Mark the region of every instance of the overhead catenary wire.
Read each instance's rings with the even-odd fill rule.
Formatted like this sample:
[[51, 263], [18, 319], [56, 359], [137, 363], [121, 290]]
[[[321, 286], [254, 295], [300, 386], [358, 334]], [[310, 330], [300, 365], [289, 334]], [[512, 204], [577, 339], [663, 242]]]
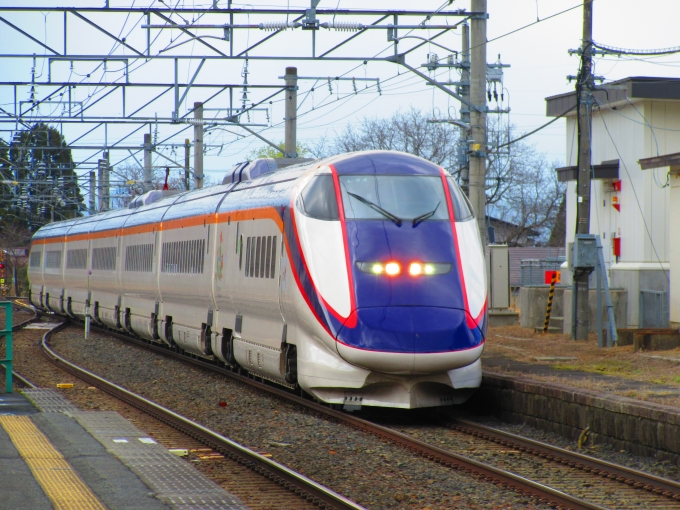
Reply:
[[680, 53], [680, 46], [678, 46], [660, 49], [651, 49], [647, 50], [643, 49], [627, 49], [615, 47], [593, 42], [592, 45], [597, 48], [612, 54], [627, 55], [652, 56]]

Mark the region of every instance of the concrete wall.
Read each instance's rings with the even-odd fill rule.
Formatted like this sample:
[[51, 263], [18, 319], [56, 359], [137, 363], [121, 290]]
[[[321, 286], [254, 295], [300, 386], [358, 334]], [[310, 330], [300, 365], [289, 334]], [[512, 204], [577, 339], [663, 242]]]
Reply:
[[[520, 326], [529, 328], [542, 327], [544, 323], [547, 303], [549, 291], [549, 287], [521, 287], [516, 301], [517, 307], [520, 313]], [[556, 287], [552, 305], [551, 317], [563, 317], [563, 297], [564, 287]]]
[[[519, 293], [517, 304], [520, 314], [520, 326], [529, 328], [542, 327], [544, 323], [549, 287], [521, 287]], [[564, 333], [569, 335], [571, 331], [571, 287], [556, 287], [554, 296], [551, 317], [563, 317]], [[617, 328], [626, 328], [627, 291], [622, 289], [612, 289], [611, 294]], [[590, 332], [597, 332], [597, 290], [591, 290], [589, 298], [590, 314]], [[605, 300], [603, 295], [603, 328], [607, 319]]]
[[[614, 311], [614, 316], [617, 328], [623, 328], [626, 321], [627, 303], [628, 300], [627, 291], [623, 289], [610, 289], [611, 298]], [[564, 296], [564, 313], [563, 330], [565, 334], [571, 334], [572, 296], [572, 288], [565, 289]], [[592, 289], [589, 291], [589, 307], [590, 311], [589, 320], [589, 332], [597, 332], [597, 291]], [[607, 319], [607, 312], [605, 299], [603, 294], [602, 299], [602, 324], [604, 329]]]
[[[669, 271], [662, 269], [659, 263], [636, 264], [634, 263], [619, 263], [612, 266], [610, 273], [610, 283], [612, 287], [625, 288], [628, 292], [628, 302], [627, 313], [625, 317], [625, 324], [616, 322], [618, 327], [625, 328], [636, 328], [640, 327], [639, 307], [640, 305], [640, 290], [649, 290], [669, 292]], [[663, 264], [664, 269], [668, 267], [668, 264]]]

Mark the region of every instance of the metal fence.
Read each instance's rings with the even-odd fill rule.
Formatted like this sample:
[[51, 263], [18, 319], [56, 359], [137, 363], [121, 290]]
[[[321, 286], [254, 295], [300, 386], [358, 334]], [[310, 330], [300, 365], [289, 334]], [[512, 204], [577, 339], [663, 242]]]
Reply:
[[663, 291], [658, 291], [641, 289], [639, 299], [639, 328], [664, 328], [668, 327], [670, 319], [669, 310], [668, 293]]
[[545, 271], [551, 271], [560, 270], [562, 263], [566, 260], [565, 257], [551, 257], [553, 258], [539, 259], [526, 259], [520, 261], [521, 283], [520, 281], [521, 286], [546, 286], [545, 279]]

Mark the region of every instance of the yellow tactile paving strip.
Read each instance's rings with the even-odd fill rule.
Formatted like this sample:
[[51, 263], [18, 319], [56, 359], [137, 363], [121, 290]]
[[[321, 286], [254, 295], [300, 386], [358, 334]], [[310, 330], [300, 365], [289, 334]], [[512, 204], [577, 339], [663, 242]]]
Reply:
[[8, 434], [12, 442], [28, 466], [45, 493], [52, 503], [55, 509], [74, 510], [106, 510], [106, 508], [89, 488], [79, 477], [70, 465], [48, 439], [27, 416], [0, 416], [0, 424]]

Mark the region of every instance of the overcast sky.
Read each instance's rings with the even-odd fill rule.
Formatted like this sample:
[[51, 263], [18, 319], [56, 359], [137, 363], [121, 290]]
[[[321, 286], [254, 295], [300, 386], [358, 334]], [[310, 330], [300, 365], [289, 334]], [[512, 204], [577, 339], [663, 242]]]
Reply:
[[[324, 136], [332, 137], [350, 123], [359, 121], [363, 116], [389, 116], [399, 109], [418, 108], [434, 116], [456, 116], [460, 104], [403, 69], [387, 62], [296, 61], [293, 56], [311, 54], [311, 34], [297, 29], [283, 32], [250, 53], [288, 58], [272, 61], [250, 60], [248, 83], [278, 85], [287, 65], [297, 66], [299, 76], [342, 76], [381, 79], [381, 96], [372, 82], [357, 82], [358, 94], [354, 96], [351, 82], [334, 83], [332, 96], [325, 82], [317, 83], [314, 92], [309, 92], [315, 81], [300, 81], [298, 140], [312, 144]], [[502, 62], [512, 66], [504, 71], [505, 105], [511, 107], [510, 120], [521, 134], [549, 121], [545, 116], [545, 97], [574, 90], [565, 77], [577, 71], [578, 58], [567, 53], [580, 45], [582, 16], [579, 0], [488, 0], [488, 62], [495, 62], [500, 53]], [[676, 20], [680, 19], [680, 2], [668, 0], [594, 0], [594, 40], [600, 43], [626, 48], [645, 49], [680, 46]], [[597, 59], [595, 73], [611, 80], [634, 76], [679, 77], [680, 54], [648, 59], [607, 57]], [[238, 137], [229, 132], [215, 131], [204, 138], [209, 147], [204, 167], [214, 180], [221, 180], [225, 170], [263, 144], [252, 136]], [[122, 79], [122, 63], [109, 62], [105, 76], [101, 65], [80, 62], [71, 69], [68, 63], [52, 63], [52, 81], [67, 78], [82, 80], [83, 85], [72, 91], [73, 99], [90, 103], [102, 95], [96, 81]], [[70, 15], [68, 45], [70, 54], [85, 54], [91, 51], [130, 57], [131, 51], [112, 46], [113, 41]], [[63, 46], [62, 14], [0, 14], [37, 38], [60, 51]], [[436, 10], [442, 6], [441, 0], [404, 1], [321, 0], [320, 9], [410, 9]], [[147, 37], [139, 16], [85, 14], [116, 35], [123, 34], [129, 43], [143, 49]], [[393, 51], [383, 31], [375, 30], [358, 38], [337, 54], [356, 57], [387, 56]], [[564, 121], [559, 121], [528, 139], [551, 159], [565, 160]], [[242, 83], [243, 61], [220, 61], [207, 64], [196, 82]], [[131, 61], [130, 81], [172, 81], [175, 73], [171, 61], [155, 62]], [[278, 95], [268, 107], [271, 111], [253, 113], [252, 123], [274, 125], [261, 133], [275, 142], [283, 140], [283, 106]], [[1, 53], [26, 52], [42, 54], [46, 51], [6, 25], [0, 23]], [[111, 144], [132, 131], [130, 126], [110, 126], [106, 132], [101, 127], [79, 140], [78, 144]], [[0, 67], [0, 81], [30, 80], [32, 62], [5, 59]], [[92, 115], [122, 115], [121, 93], [117, 92], [90, 109]], [[138, 115], [169, 117], [172, 109], [172, 92]], [[192, 136], [192, 129], [181, 132], [177, 126], [159, 126], [159, 138], [179, 143]], [[178, 33], [156, 32], [152, 54], [183, 40]], [[423, 64], [429, 51], [446, 56], [446, 49], [425, 46], [407, 56], [407, 62], [415, 68]], [[349, 35], [322, 29], [317, 35], [318, 53]], [[234, 48], [242, 48], [267, 34], [257, 30], [240, 30], [235, 33]], [[298, 1], [269, 0], [234, 6], [307, 8], [308, 4]], [[151, 92], [138, 90], [127, 95], [127, 115], [153, 97]], [[437, 39], [437, 43], [454, 50], [461, 50], [460, 30], [455, 30]], [[209, 55], [200, 44], [192, 42], [163, 54]], [[199, 59], [179, 62], [180, 82], [187, 82], [199, 64]], [[193, 88], [182, 107], [181, 115], [196, 101], [204, 101], [212, 92]], [[91, 126], [64, 126], [68, 143], [85, 133]], [[7, 109], [13, 108], [12, 87], [0, 87], [0, 104]], [[70, 0], [69, 5], [102, 7], [104, 0]], [[229, 104], [227, 92], [210, 102], [211, 107], [225, 108]], [[252, 19], [240, 18], [237, 22], [281, 21], [281, 16], [271, 15]], [[112, 151], [112, 162], [131, 161], [128, 151]], [[38, 59], [36, 72], [44, 82], [49, 70], [43, 59]], [[74, 159], [95, 161], [98, 156], [92, 151], [78, 151]], [[470, 9], [469, 0], [456, 0], [444, 9]], [[249, 102], [258, 102], [270, 92], [249, 90]], [[65, 1], [22, 2], [32, 6], [63, 6]], [[141, 145], [143, 129], [125, 140], [128, 145]], [[225, 16], [205, 16], [199, 23], [226, 23]], [[178, 6], [191, 7], [213, 2], [176, 0]], [[61, 113], [62, 105], [41, 108], [41, 113]], [[37, 89], [36, 97], [42, 97], [54, 89], [44, 86]], [[19, 100], [29, 100], [29, 88], [19, 89]], [[447, 16], [431, 23], [455, 23], [457, 18]], [[137, 8], [161, 3], [141, 0], [134, 3]], [[400, 18], [400, 23], [419, 23], [423, 18]], [[111, 7], [130, 5], [130, 1], [111, 0]], [[401, 42], [401, 50], [418, 43], [417, 39]], [[165, 153], [181, 160], [181, 153], [168, 148]], [[219, 48], [228, 48], [224, 42], [205, 39]], [[18, 5], [16, 1], [0, 0], [0, 6]], [[438, 79], [448, 79], [449, 71], [439, 71]], [[411, 34], [426, 37], [429, 31], [420, 30]], [[234, 91], [235, 102], [241, 98], [242, 90]], [[221, 31], [199, 33], [221, 36]], [[454, 70], [450, 79], [458, 79]], [[6, 123], [0, 129], [12, 129]]]

